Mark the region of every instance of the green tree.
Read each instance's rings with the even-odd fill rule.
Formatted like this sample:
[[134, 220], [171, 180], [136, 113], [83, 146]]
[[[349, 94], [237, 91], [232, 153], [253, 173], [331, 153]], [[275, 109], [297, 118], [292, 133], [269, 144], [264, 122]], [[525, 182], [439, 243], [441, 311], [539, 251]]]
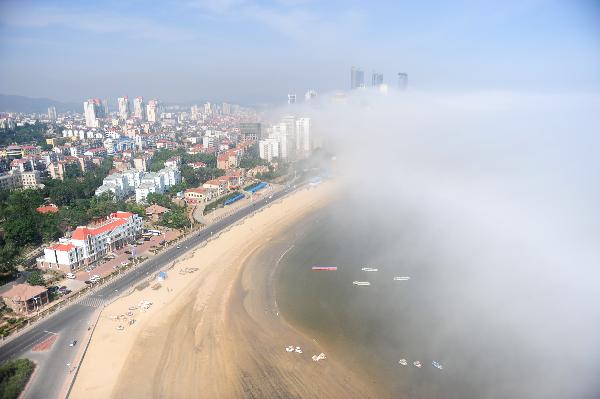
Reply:
[[153, 193], [149, 193], [146, 199], [147, 204], [157, 204], [164, 207], [171, 209], [174, 205], [169, 196], [165, 194]]
[[175, 208], [170, 211], [164, 214], [160, 222], [161, 225], [172, 228], [181, 229], [185, 227], [190, 225], [190, 222], [187, 216], [185, 208]]
[[43, 273], [40, 271], [33, 271], [28, 274], [27, 278], [27, 282], [29, 285], [36, 286], [45, 286], [45, 281], [43, 277]]

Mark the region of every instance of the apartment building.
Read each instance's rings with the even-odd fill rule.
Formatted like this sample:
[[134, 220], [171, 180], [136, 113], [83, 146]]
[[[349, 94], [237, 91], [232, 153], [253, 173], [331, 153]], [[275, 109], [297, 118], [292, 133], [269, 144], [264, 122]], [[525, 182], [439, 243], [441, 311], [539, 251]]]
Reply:
[[108, 253], [134, 242], [141, 234], [143, 226], [143, 221], [141, 217], [129, 212], [113, 212], [105, 219], [90, 225], [77, 227], [70, 238], [61, 238], [58, 243], [44, 249], [44, 255], [36, 259], [39, 268], [55, 269], [66, 273], [72, 272], [101, 259]]

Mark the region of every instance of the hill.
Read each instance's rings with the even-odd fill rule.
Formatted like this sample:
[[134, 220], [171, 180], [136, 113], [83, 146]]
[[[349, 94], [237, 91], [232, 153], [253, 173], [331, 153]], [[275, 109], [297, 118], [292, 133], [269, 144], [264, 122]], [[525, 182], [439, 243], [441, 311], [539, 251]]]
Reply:
[[47, 109], [52, 106], [56, 107], [57, 112], [68, 112], [66, 111], [82, 112], [82, 105], [71, 103], [65, 103], [46, 98], [34, 98], [22, 96], [0, 94], [0, 112], [40, 113], [47, 113]]

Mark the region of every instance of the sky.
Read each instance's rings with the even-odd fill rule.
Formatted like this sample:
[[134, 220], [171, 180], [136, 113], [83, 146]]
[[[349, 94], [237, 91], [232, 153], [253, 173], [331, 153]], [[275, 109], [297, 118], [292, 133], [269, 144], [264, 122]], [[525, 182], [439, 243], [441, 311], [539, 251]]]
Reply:
[[249, 0], [105, 1], [0, 1], [0, 93], [50, 98], [70, 102], [78, 102], [90, 97], [115, 98], [123, 95], [157, 97], [165, 102], [230, 101], [250, 105], [285, 102], [288, 91], [300, 94], [311, 88], [321, 92], [349, 89], [349, 68], [354, 65], [365, 69], [367, 81], [372, 71], [383, 72], [385, 82], [394, 87], [398, 71], [409, 73], [409, 87], [413, 90], [463, 92], [495, 90], [541, 92], [600, 92], [600, 3], [593, 0], [559, 1], [555, 0], [491, 1], [334, 1], [288, 0], [262, 1]]

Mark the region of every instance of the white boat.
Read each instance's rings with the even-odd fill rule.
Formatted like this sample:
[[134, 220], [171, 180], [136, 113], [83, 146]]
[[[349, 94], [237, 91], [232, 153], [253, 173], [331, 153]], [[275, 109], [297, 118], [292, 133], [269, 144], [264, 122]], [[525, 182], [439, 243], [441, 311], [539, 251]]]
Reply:
[[410, 277], [406, 276], [398, 276], [393, 278], [395, 282], [396, 281], [405, 281], [410, 280]]
[[357, 286], [370, 286], [371, 284], [370, 282], [360, 281], [354, 281], [353, 284]]
[[285, 348], [286, 352], [292, 352], [294, 351], [294, 347], [293, 346], [289, 346]]
[[413, 365], [418, 368], [421, 368], [422, 366], [421, 362], [420, 361], [417, 361], [413, 362]]
[[379, 270], [376, 268], [364, 267], [360, 270], [367, 272], [376, 272]]
[[406, 366], [408, 364], [406, 359], [402, 358], [403, 359], [400, 359], [398, 363], [404, 366]]
[[443, 370], [443, 366], [438, 362], [436, 361], [432, 361], [432, 365], [440, 370]]

